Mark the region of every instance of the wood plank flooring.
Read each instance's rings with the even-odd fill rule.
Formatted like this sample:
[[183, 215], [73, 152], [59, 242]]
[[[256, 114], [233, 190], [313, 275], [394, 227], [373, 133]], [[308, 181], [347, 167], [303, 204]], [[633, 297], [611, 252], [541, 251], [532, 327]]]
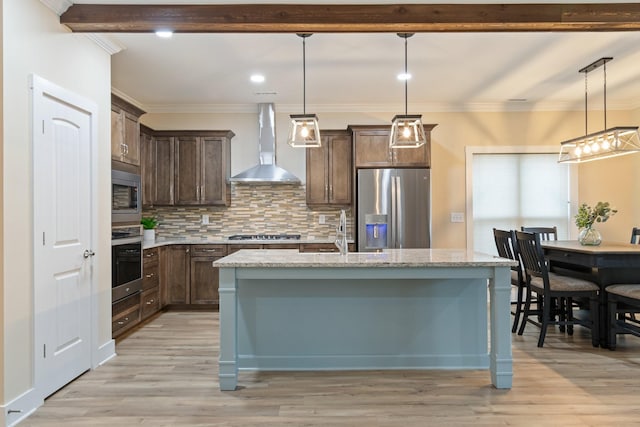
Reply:
[[571, 338], [550, 327], [543, 349], [536, 348], [538, 328], [529, 324], [524, 336], [513, 335], [514, 381], [512, 390], [497, 390], [490, 385], [489, 371], [393, 371], [240, 373], [241, 388], [234, 392], [220, 392], [217, 381], [218, 313], [204, 312], [166, 312], [116, 344], [118, 356], [96, 370], [88, 372], [46, 400], [45, 404], [23, 422], [21, 426], [390, 426], [571, 426], [640, 425], [640, 339], [631, 336], [620, 337], [617, 351], [592, 348], [588, 332], [578, 327]]

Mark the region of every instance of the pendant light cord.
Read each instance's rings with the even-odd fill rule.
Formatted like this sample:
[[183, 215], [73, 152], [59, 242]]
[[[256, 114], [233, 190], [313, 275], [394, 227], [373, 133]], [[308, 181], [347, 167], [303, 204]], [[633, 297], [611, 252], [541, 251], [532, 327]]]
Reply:
[[303, 114], [306, 115], [306, 36], [302, 36], [303, 42]]
[[404, 38], [405, 42], [405, 59], [404, 63], [405, 79], [405, 115], [408, 115], [408, 74], [407, 51], [407, 47], [408, 43], [407, 42], [408, 37], [406, 34]]
[[585, 109], [585, 135], [589, 134], [588, 133], [588, 89], [587, 76], [588, 72], [585, 72], [585, 99], [584, 103]]
[[604, 79], [603, 85], [604, 91], [604, 129], [607, 129], [607, 95], [606, 74], [606, 61], [603, 65]]

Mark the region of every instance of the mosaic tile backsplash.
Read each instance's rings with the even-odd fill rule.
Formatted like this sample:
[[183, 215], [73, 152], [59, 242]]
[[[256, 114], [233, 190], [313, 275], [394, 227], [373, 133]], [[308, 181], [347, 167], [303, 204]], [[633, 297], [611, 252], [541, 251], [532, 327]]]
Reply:
[[[258, 185], [231, 184], [231, 207], [158, 207], [143, 210], [143, 216], [156, 216], [159, 222], [156, 234], [159, 238], [200, 237], [213, 238], [224, 238], [236, 234], [277, 234], [282, 233], [301, 234], [302, 239], [332, 240], [335, 236], [341, 208], [326, 207], [310, 209], [306, 204], [305, 186], [276, 184]], [[353, 235], [353, 217], [351, 209], [346, 209], [347, 217], [347, 232], [350, 239]], [[202, 215], [209, 215], [209, 224], [202, 224]], [[319, 224], [320, 215], [325, 215], [325, 224]]]

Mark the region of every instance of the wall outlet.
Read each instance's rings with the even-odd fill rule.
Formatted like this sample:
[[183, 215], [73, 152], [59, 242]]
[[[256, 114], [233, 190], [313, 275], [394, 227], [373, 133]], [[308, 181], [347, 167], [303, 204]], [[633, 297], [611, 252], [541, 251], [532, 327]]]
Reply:
[[326, 216], [322, 214], [320, 214], [319, 217], [319, 224], [325, 224], [326, 222]]
[[203, 214], [202, 217], [202, 224], [209, 224], [209, 215], [207, 214]]
[[450, 219], [451, 223], [464, 223], [464, 213], [456, 212], [452, 212], [450, 215]]

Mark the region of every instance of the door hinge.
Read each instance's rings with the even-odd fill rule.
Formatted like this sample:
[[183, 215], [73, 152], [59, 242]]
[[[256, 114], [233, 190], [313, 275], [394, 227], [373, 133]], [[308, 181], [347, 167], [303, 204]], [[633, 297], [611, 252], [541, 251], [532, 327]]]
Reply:
[[46, 244], [45, 236], [45, 232], [43, 232], [42, 235], [42, 243], [44, 247]]
[[45, 134], [45, 122], [46, 121], [42, 120], [42, 134]]
[[43, 344], [43, 358], [46, 358], [46, 344]]

